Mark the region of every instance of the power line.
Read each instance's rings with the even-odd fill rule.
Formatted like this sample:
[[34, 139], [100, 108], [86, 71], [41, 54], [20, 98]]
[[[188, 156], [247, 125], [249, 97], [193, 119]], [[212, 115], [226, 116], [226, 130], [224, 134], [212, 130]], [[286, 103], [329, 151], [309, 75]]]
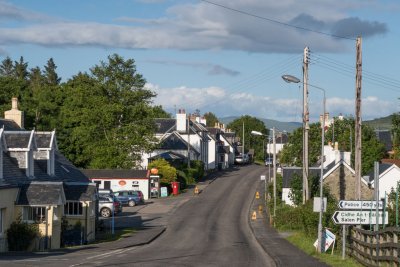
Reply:
[[352, 40], [354, 41], [357, 39], [348, 37], [336, 35], [320, 31], [314, 30], [307, 28], [286, 23], [276, 20], [264, 17], [257, 15], [244, 11], [236, 9], [219, 4], [206, 0], [200, 0], [200, 1], [213, 5], [232, 11], [245, 15], [260, 19], [267, 21], [284, 26], [293, 28], [301, 30], [315, 33], [323, 35], [337, 38], [342, 39]]

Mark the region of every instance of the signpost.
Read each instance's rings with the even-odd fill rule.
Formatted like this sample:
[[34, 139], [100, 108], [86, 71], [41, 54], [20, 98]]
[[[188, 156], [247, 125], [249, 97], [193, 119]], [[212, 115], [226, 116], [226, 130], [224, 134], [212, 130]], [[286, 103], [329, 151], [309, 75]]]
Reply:
[[[342, 209], [351, 210], [369, 210], [373, 209], [375, 210], [377, 206], [377, 201], [362, 201], [364, 200], [356, 201], [352, 201], [340, 200], [338, 204], [338, 208]], [[378, 209], [381, 210], [383, 209], [383, 201], [378, 201]]]
[[363, 225], [370, 224], [376, 224], [377, 221], [380, 224], [388, 224], [388, 212], [385, 212], [379, 211], [378, 217], [378, 221], [377, 219], [376, 212], [374, 211], [335, 211], [334, 215], [332, 216], [332, 220], [333, 220], [335, 224], [348, 225], [352, 225], [363, 224]]

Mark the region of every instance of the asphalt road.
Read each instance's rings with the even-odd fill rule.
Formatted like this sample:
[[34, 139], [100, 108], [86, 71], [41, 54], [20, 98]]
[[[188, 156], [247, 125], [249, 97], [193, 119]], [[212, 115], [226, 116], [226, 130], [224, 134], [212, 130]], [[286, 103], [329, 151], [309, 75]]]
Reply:
[[[128, 212], [116, 217], [119, 226], [134, 221], [138, 225], [150, 228], [160, 224], [166, 227], [165, 232], [159, 237], [149, 244], [141, 246], [127, 247], [113, 247], [112, 244], [102, 247], [88, 247], [65, 253], [52, 252], [52, 253], [37, 254], [33, 257], [23, 257], [8, 261], [0, 261], [0, 265], [5, 264], [9, 266], [68, 266], [72, 267], [81, 266], [276, 266], [277, 256], [272, 253], [274, 261], [264, 250], [255, 237], [250, 227], [250, 209], [253, 203], [256, 189], [260, 184], [260, 176], [268, 171], [264, 166], [248, 165], [228, 171], [206, 186], [201, 194], [164, 199], [157, 205], [140, 206], [132, 208], [132, 213]], [[281, 253], [279, 257], [286, 258], [284, 252], [276, 248], [274, 249]]]
[[265, 168], [250, 166], [246, 166], [225, 174], [214, 181], [199, 195], [181, 206], [170, 219], [166, 232], [159, 238], [147, 246], [139, 247], [117, 258], [119, 265], [132, 266], [265, 266], [274, 266], [271, 258], [265, 253], [252, 234], [249, 224], [249, 209], [254, 196], [255, 189], [261, 173], [265, 172]]

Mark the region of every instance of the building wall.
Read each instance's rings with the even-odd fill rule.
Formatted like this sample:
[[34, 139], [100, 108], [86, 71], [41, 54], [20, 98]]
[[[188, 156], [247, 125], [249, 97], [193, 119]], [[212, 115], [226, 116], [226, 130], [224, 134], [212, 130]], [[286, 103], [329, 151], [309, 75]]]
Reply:
[[216, 167], [216, 143], [214, 139], [211, 139], [208, 143], [208, 169], [215, 169]]
[[110, 181], [111, 188], [110, 189], [114, 191], [129, 190], [138, 190], [142, 191], [145, 200], [148, 200], [150, 196], [150, 186], [149, 179], [147, 178], [92, 178], [91, 181], [94, 182], [98, 181], [99, 182], [99, 189], [104, 189], [104, 182], [106, 181]]
[[7, 230], [10, 226], [16, 216], [15, 213], [15, 208], [14, 204], [18, 193], [18, 189], [16, 188], [11, 188], [7, 189], [0, 189], [0, 211], [2, 211], [2, 230], [0, 233], [0, 252], [4, 252], [8, 250], [7, 245], [6, 232]]
[[85, 229], [87, 228], [87, 229], [83, 234], [88, 236], [86, 238], [88, 242], [91, 242], [95, 240], [95, 206], [96, 206], [94, 201], [81, 201], [83, 208], [83, 210], [82, 215], [74, 215], [64, 216], [67, 221], [67, 222], [70, 227], [75, 225], [80, 222], [81, 226]]
[[379, 194], [380, 198], [384, 198], [385, 196], [385, 191], [387, 195], [391, 192], [392, 188], [396, 190], [397, 184], [400, 180], [400, 173], [398, 168], [392, 168], [392, 169], [383, 175], [379, 178]]
[[[355, 176], [345, 165], [340, 165], [337, 169], [333, 171], [330, 175], [323, 180], [324, 185], [329, 187], [331, 194], [338, 200], [355, 200]], [[373, 197], [373, 190], [369, 188], [365, 183], [361, 182], [361, 196], [362, 200], [371, 200]]]

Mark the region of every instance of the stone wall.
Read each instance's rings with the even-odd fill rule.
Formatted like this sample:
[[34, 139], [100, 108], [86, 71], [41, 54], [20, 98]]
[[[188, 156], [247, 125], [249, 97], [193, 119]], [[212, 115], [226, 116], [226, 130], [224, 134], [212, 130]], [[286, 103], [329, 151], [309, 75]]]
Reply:
[[[333, 171], [330, 175], [324, 179], [324, 185], [329, 187], [331, 194], [338, 200], [355, 200], [355, 175], [344, 165], [340, 165], [335, 171]], [[361, 182], [361, 190], [362, 200], [369, 200], [373, 199], [373, 189], [370, 189], [365, 183]]]

